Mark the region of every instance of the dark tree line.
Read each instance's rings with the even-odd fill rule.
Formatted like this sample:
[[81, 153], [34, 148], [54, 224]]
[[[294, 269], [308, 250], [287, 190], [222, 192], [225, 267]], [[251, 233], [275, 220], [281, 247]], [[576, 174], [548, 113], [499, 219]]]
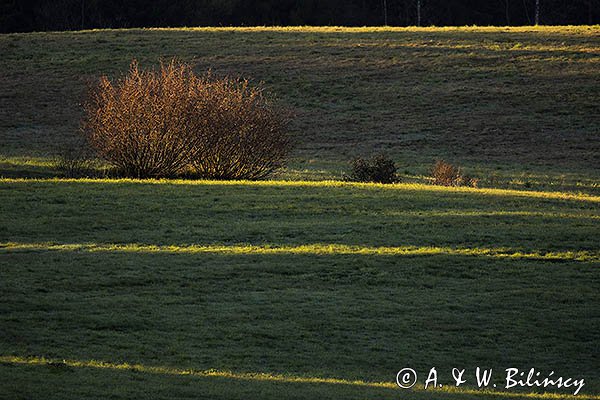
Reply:
[[600, 24], [599, 0], [0, 0], [0, 32], [10, 32], [87, 29], [94, 28], [205, 26], [301, 25], [333, 25], [356, 26], [388, 24], [394, 26], [426, 25], [528, 25], [536, 23], [536, 2], [539, 1], [539, 24]]

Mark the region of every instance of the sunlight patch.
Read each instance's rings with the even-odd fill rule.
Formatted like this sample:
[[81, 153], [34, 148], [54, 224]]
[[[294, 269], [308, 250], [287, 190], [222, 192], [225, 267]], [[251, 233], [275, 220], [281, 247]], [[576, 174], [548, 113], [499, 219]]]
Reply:
[[102, 179], [82, 178], [78, 179], [60, 178], [44, 178], [40, 179], [30, 178], [0, 178], [0, 183], [6, 184], [57, 183], [106, 184], [144, 184], [167, 185], [178, 185], [233, 186], [274, 187], [339, 187], [371, 189], [403, 190], [429, 192], [458, 193], [505, 197], [517, 197], [541, 199], [572, 200], [600, 203], [600, 196], [577, 193], [538, 191], [531, 191], [508, 189], [459, 187], [452, 187], [415, 183], [379, 184], [381, 183], [363, 183], [339, 181], [294, 181], [272, 180], [257, 181], [215, 180], [153, 179]]
[[523, 252], [508, 248], [466, 248], [401, 246], [397, 247], [373, 247], [333, 244], [281, 245], [182, 245], [149, 245], [132, 243], [128, 244], [107, 244], [85, 243], [60, 244], [56, 243], [34, 243], [2, 242], [0, 246], [0, 252], [23, 251], [45, 251], [86, 252], [90, 253], [101, 252], [192, 254], [260, 255], [341, 255], [374, 256], [434, 256], [438, 255], [487, 257], [504, 259], [553, 261], [566, 261], [595, 262], [600, 261], [600, 252], [595, 251], [533, 252]]

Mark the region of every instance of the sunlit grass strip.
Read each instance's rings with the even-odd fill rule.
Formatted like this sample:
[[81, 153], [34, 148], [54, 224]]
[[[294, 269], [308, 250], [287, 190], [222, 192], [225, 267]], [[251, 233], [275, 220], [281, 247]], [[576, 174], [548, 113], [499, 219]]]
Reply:
[[0, 242], [0, 251], [61, 251], [104, 252], [197, 254], [207, 253], [237, 255], [273, 255], [284, 254], [307, 255], [347, 255], [370, 256], [427, 256], [440, 255], [463, 256], [477, 256], [508, 259], [519, 259], [534, 260], [595, 262], [600, 261], [600, 252], [586, 251], [542, 252], [523, 252], [512, 250], [508, 248], [466, 248], [405, 246], [395, 247], [371, 247], [336, 244], [279, 245], [169, 245], [163, 246], [138, 244], [134, 243], [126, 244], [111, 244], [77, 243], [72, 244]]
[[12, 157], [0, 156], [0, 164], [7, 164], [16, 167], [23, 167], [27, 166], [34, 167], [40, 167], [49, 168], [55, 166], [55, 161], [50, 158], [44, 158], [40, 157], [36, 158], [26, 157]]
[[587, 25], [575, 26], [571, 25], [557, 26], [546, 26], [542, 25], [538, 26], [480, 26], [472, 25], [470, 26], [446, 27], [419, 27], [413, 26], [407, 27], [375, 26], [356, 27], [334, 26], [264, 26], [242, 27], [188, 27], [166, 28], [98, 29], [80, 31], [77, 33], [100, 31], [121, 31], [125, 30], [132, 31], [168, 31], [191, 32], [279, 32], [334, 33], [340, 32], [355, 33], [382, 32], [500, 32], [510, 32], [519, 33], [530, 32], [575, 33], [592, 34], [600, 30], [600, 26], [596, 25]]
[[151, 179], [76, 179], [50, 178], [38, 179], [13, 178], [0, 178], [0, 184], [57, 183], [114, 184], [145, 184], [168, 185], [194, 185], [217, 186], [242, 186], [265, 187], [308, 187], [325, 188], [330, 187], [399, 190], [445, 193], [462, 193], [466, 194], [511, 197], [519, 197], [543, 199], [573, 200], [600, 203], [600, 196], [578, 193], [533, 191], [527, 191], [508, 189], [477, 188], [461, 187], [449, 187], [415, 183], [384, 184], [374, 183], [363, 183], [336, 181], [289, 181], [275, 180], [253, 181], [234, 181], [185, 180], [179, 179], [168, 180], [164, 179], [157, 180]]
[[400, 211], [389, 211], [385, 212], [386, 216], [434, 217], [432, 218], [441, 217], [460, 217], [458, 218], [473, 217], [477, 218], [484, 217], [524, 217], [552, 219], [576, 219], [593, 220], [600, 219], [600, 213], [596, 214], [569, 213], [541, 211], [485, 211], [481, 210], [473, 211], [449, 210], [443, 211], [432, 211], [428, 210], [406, 211], [402, 210]]
[[[0, 356], [0, 363], [21, 365], [103, 369], [117, 371], [133, 371], [143, 373], [162, 375], [185, 376], [208, 378], [218, 378], [264, 382], [289, 383], [320, 384], [343, 385], [362, 387], [401, 390], [394, 382], [371, 382], [360, 380], [351, 380], [336, 378], [311, 377], [275, 374], [222, 371], [213, 369], [205, 370], [183, 369], [161, 366], [150, 366], [139, 364], [119, 363], [91, 360], [68, 360], [50, 359], [41, 357]], [[554, 393], [533, 393], [505, 392], [493, 390], [479, 390], [466, 388], [442, 387], [443, 388], [428, 389], [429, 392], [441, 392], [459, 395], [477, 395], [495, 397], [528, 398], [535, 399], [556, 399], [575, 398], [583, 400], [599, 400], [600, 396], [580, 394], [576, 396]], [[422, 386], [417, 385], [411, 391], [424, 391]]]

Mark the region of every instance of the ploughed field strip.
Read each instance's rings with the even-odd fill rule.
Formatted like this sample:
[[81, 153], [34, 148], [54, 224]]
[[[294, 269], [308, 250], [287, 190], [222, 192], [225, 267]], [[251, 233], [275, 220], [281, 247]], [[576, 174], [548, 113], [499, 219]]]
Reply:
[[433, 366], [443, 372], [442, 383], [451, 385], [451, 368], [532, 368], [587, 380], [581, 394], [594, 399], [600, 394], [597, 344], [600, 340], [600, 322], [596, 310], [600, 302], [599, 197], [572, 194], [440, 188], [430, 186], [323, 183], [242, 182], [1, 180], [0, 185], [0, 373], [3, 383], [0, 393], [11, 398], [92, 398], [96, 397], [193, 398], [391, 398], [439, 399], [520, 398], [517, 391], [509, 395], [469, 391], [401, 392], [393, 387], [396, 372], [407, 365], [423, 373]]

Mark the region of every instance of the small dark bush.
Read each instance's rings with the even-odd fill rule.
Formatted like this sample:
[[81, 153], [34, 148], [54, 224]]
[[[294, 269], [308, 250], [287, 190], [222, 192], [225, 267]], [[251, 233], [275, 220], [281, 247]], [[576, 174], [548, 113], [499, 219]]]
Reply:
[[437, 185], [448, 186], [468, 186], [477, 187], [478, 183], [478, 179], [464, 175], [461, 168], [453, 165], [442, 160], [438, 160], [432, 168], [431, 175], [433, 179], [433, 183]]
[[394, 183], [399, 181], [397, 174], [397, 169], [394, 161], [389, 158], [384, 154], [378, 154], [369, 159], [358, 157], [354, 159], [350, 162], [350, 173], [345, 178], [346, 180], [358, 182], [372, 182], [388, 184]]
[[143, 71], [133, 61], [128, 75], [114, 83], [106, 77], [102, 77], [98, 86], [92, 89], [89, 101], [85, 104], [86, 114], [83, 125], [83, 131], [91, 147], [125, 176], [140, 178], [158, 178], [189, 174], [200, 178], [223, 179], [257, 179], [262, 178], [282, 166], [290, 146], [285, 131], [287, 120], [267, 99], [260, 88], [251, 87], [247, 81], [214, 78], [209, 74], [197, 76], [188, 65], [173, 60], [167, 64], [162, 64], [159, 71]]
[[90, 177], [98, 175], [97, 171], [94, 169], [93, 160], [89, 159], [89, 155], [83, 148], [77, 147], [69, 147], [60, 154], [55, 160], [55, 167], [62, 176], [68, 178], [75, 178]]

